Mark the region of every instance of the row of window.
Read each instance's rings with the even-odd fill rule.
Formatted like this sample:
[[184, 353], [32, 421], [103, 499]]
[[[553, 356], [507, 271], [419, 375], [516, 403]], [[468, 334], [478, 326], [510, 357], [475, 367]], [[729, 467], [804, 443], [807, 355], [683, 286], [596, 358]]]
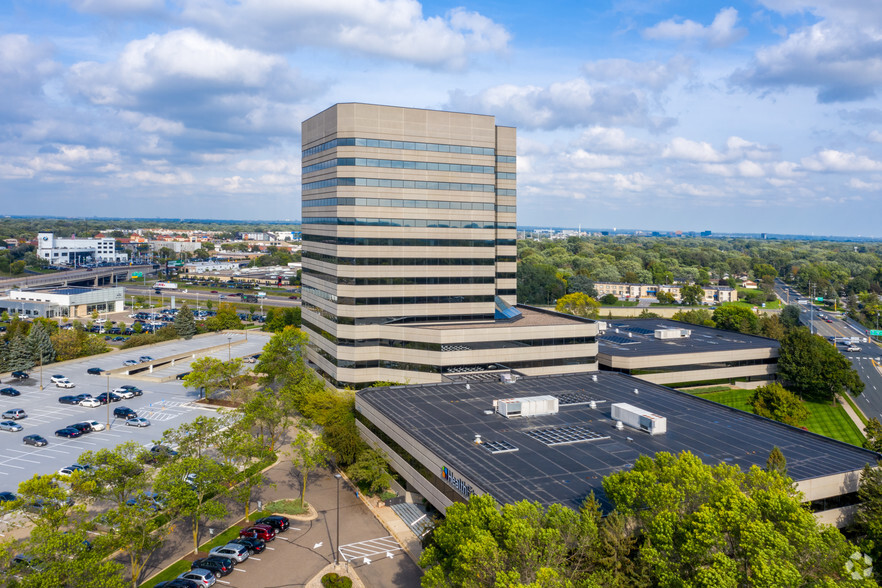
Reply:
[[302, 234], [302, 241], [344, 246], [381, 246], [404, 247], [479, 247], [516, 246], [516, 239], [486, 239], [482, 240], [476, 239], [444, 239], [392, 238], [348, 237], [341, 237], [325, 235]]
[[517, 180], [517, 175], [516, 173], [506, 172], [497, 172], [496, 176], [498, 180], [499, 179]]
[[419, 304], [447, 304], [470, 303], [480, 303], [493, 302], [495, 295], [465, 295], [411, 296], [365, 297], [339, 296], [308, 286], [302, 286], [302, 292], [304, 296], [315, 296], [339, 305], [354, 306], [373, 306]]
[[310, 269], [303, 268], [303, 277], [310, 277], [322, 280], [333, 284], [359, 286], [375, 286], [380, 285], [384, 286], [401, 285], [438, 285], [461, 284], [492, 284], [496, 280], [491, 276], [466, 276], [444, 277], [440, 276], [418, 277], [395, 277], [361, 278], [334, 276]]
[[511, 156], [497, 155], [496, 158], [497, 163], [516, 163], [516, 158], [515, 156]]
[[340, 177], [312, 182], [302, 183], [302, 190], [304, 191], [341, 186], [355, 186], [408, 189], [431, 190], [459, 191], [492, 193], [496, 192], [494, 184], [484, 184], [411, 180]]
[[507, 223], [477, 220], [437, 219], [366, 218], [344, 217], [308, 217], [303, 214], [302, 225], [315, 225], [319, 224], [345, 226], [369, 226], [392, 227], [441, 228], [490, 229], [516, 229], [516, 223]]
[[496, 261], [499, 262], [516, 262], [517, 260], [516, 256], [512, 256], [500, 255], [496, 257]]
[[361, 206], [384, 207], [465, 210], [476, 210], [506, 212], [516, 212], [516, 206], [496, 205], [491, 202], [470, 202], [402, 199], [372, 198], [342, 198], [332, 197], [302, 201], [302, 208], [332, 206]]
[[[355, 146], [377, 148], [434, 152], [495, 156], [495, 149], [491, 148], [457, 145], [387, 140], [360, 138], [337, 138], [302, 151], [302, 158], [341, 146]], [[514, 157], [504, 156], [507, 163], [514, 163]]]
[[460, 164], [380, 159], [362, 158], [335, 158], [301, 168], [303, 175], [313, 172], [337, 166], [344, 167], [356, 166], [361, 167], [370, 167], [394, 169], [403, 169], [450, 172], [459, 173], [472, 173], [493, 174], [495, 170], [494, 166]]
[[716, 362], [712, 362], [701, 364], [692, 364], [661, 366], [649, 368], [636, 368], [632, 369], [618, 368], [603, 368], [609, 371], [614, 371], [636, 376], [641, 375], [647, 375], [665, 373], [673, 373], [687, 371], [707, 370], [759, 365], [772, 365], [778, 363], [778, 358], [764, 358], [762, 359], [754, 359]]
[[301, 256], [305, 259], [312, 259], [336, 265], [381, 266], [448, 266], [471, 265], [494, 265], [496, 260], [492, 258], [423, 258], [397, 257], [393, 258], [387, 257], [341, 257], [328, 255], [311, 251], [303, 251]]
[[453, 322], [493, 321], [494, 317], [493, 313], [428, 315], [400, 317], [355, 317], [339, 316], [324, 310], [304, 300], [301, 305], [304, 310], [313, 312], [332, 322], [342, 325], [353, 325], [357, 326], [366, 325], [401, 324], [420, 323]]
[[478, 350], [522, 348], [556, 346], [566, 346], [595, 343], [596, 339], [592, 336], [517, 340], [473, 342], [458, 344], [447, 344], [413, 341], [380, 338], [366, 339], [357, 339], [339, 338], [308, 321], [303, 321], [303, 326], [338, 346], [353, 347], [385, 347], [440, 352], [448, 352]]
[[499, 296], [514, 296], [518, 293], [516, 289], [497, 289], [496, 291], [496, 295]]
[[499, 279], [516, 279], [517, 277], [517, 273], [515, 272], [497, 272], [496, 274], [496, 278]]

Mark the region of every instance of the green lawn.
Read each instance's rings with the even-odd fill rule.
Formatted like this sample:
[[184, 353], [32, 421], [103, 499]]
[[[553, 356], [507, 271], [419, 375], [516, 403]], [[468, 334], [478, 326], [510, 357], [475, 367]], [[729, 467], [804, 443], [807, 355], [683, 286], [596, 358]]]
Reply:
[[[753, 309], [755, 307], [759, 308], [763, 308], [761, 305], [756, 305], [748, 303], [744, 301], [739, 301], [737, 302], [724, 302], [720, 304], [720, 306], [733, 305], [743, 306], [747, 308]], [[781, 308], [781, 300], [776, 300], [774, 301], [767, 301], [764, 308], [768, 309], [774, 309]]]
[[[812, 413], [804, 427], [813, 432], [859, 446], [863, 443], [864, 438], [857, 427], [851, 420], [841, 406], [822, 403], [806, 402], [806, 408]], [[726, 391], [719, 391], [706, 394], [700, 394], [701, 397], [741, 410], [751, 412], [747, 402], [751, 394], [750, 390], [733, 389]]]
[[606, 308], [609, 307], [624, 307], [637, 306], [639, 301], [633, 300], [619, 300], [614, 304], [610, 305], [601, 303], [602, 307]]

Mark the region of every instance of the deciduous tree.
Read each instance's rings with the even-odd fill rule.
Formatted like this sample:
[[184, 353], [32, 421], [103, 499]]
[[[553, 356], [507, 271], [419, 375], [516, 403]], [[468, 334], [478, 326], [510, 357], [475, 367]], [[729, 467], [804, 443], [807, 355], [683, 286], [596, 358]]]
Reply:
[[309, 473], [327, 465], [332, 451], [321, 438], [315, 436], [309, 429], [306, 422], [301, 421], [298, 425], [298, 433], [291, 445], [293, 449], [292, 461], [294, 466], [299, 472], [302, 478], [301, 489], [301, 503], [306, 505], [305, 496]]
[[778, 362], [779, 372], [790, 390], [807, 399], [832, 402], [836, 394], [849, 393], [857, 396], [864, 390], [864, 384], [847, 359], [825, 340], [819, 336], [811, 334], [807, 328], [801, 327], [790, 330], [782, 341]]
[[755, 389], [748, 401], [755, 414], [793, 426], [801, 426], [810, 416], [810, 412], [799, 398], [780, 384], [776, 382]]
[[586, 318], [597, 318], [599, 311], [600, 303], [586, 294], [580, 292], [566, 295], [558, 299], [555, 309], [556, 311]]

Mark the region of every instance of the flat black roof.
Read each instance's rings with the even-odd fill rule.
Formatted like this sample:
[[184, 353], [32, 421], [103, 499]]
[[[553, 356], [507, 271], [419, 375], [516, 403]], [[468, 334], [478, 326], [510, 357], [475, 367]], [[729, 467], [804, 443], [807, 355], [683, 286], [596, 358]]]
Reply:
[[[526, 499], [547, 505], [557, 503], [577, 508], [592, 491], [607, 508], [601, 480], [612, 473], [632, 467], [637, 457], [664, 451], [675, 454], [689, 450], [707, 464], [728, 463], [746, 469], [753, 465], [764, 467], [771, 449], [778, 445], [787, 460], [788, 474], [797, 481], [858, 470], [879, 457], [874, 452], [619, 373], [597, 372], [585, 374], [527, 377], [512, 384], [476, 382], [438, 384], [359, 390], [356, 405], [369, 404], [442, 461], [456, 477], [462, 477], [505, 504]], [[582, 404], [561, 404], [558, 414], [508, 419], [496, 413], [488, 415], [494, 399], [519, 398], [540, 395], [572, 395], [566, 399]], [[654, 436], [627, 426], [621, 431], [615, 429], [610, 413], [611, 403], [627, 403], [667, 418], [667, 433]], [[557, 427], [579, 427], [607, 438], [561, 445], [547, 445], [527, 433]], [[508, 451], [493, 454], [489, 449], [492, 443]], [[474, 444], [475, 434], [480, 434], [485, 445]], [[592, 399], [598, 403], [593, 410], [587, 402]]]
[[[632, 356], [677, 354], [740, 350], [745, 349], [770, 348], [779, 349], [779, 341], [769, 338], [749, 335], [666, 319], [610, 319], [605, 321], [608, 329], [597, 337], [599, 353], [614, 356]], [[654, 335], [656, 329], [682, 329], [691, 331], [689, 336], [670, 339], [657, 339]]]
[[63, 288], [58, 288], [45, 291], [47, 293], [54, 294], [71, 295], [82, 294], [99, 290], [95, 288], [79, 287], [65, 287]]

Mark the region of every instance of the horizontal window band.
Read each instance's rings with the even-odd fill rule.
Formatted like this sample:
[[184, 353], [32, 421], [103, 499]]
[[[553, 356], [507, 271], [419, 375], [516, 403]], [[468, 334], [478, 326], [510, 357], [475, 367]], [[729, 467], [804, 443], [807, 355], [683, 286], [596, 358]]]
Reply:
[[341, 146], [352, 146], [419, 151], [495, 156], [495, 149], [482, 147], [446, 144], [416, 142], [384, 140], [365, 138], [339, 138], [302, 150], [302, 158]]
[[368, 178], [341, 177], [313, 182], [303, 182], [302, 191], [306, 191], [324, 188], [344, 186], [378, 187], [387, 188], [457, 191], [495, 193], [495, 184], [485, 184], [429, 181]]
[[494, 166], [490, 166], [433, 162], [427, 162], [396, 160], [364, 158], [336, 158], [303, 167], [302, 175], [334, 167], [364, 167], [434, 171], [458, 173], [471, 173], [492, 174], [496, 171]]

